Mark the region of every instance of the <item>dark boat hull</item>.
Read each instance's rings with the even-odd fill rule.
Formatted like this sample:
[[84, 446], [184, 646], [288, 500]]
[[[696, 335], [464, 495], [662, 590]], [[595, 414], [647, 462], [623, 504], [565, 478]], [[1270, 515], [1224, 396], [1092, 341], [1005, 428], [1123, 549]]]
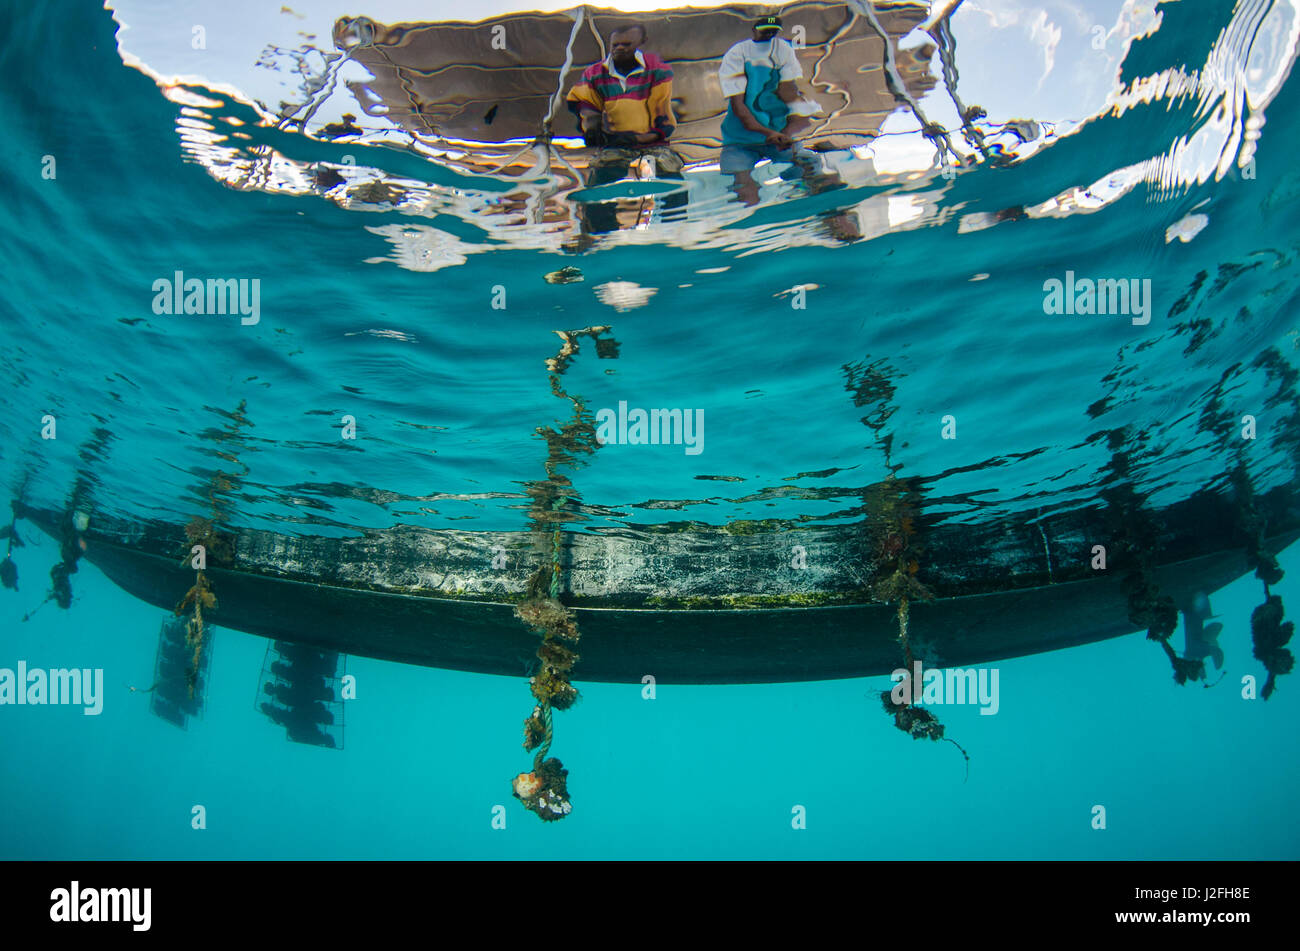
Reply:
[[[789, 682], [886, 674], [901, 665], [894, 606], [870, 603], [804, 608], [689, 610], [576, 608], [582, 638], [576, 679], [599, 682], [639, 682], [648, 674], [665, 683]], [[220, 601], [213, 623], [247, 632], [356, 655], [425, 666], [513, 676], [526, 674], [538, 641], [505, 603], [353, 589], [210, 567], [209, 576]], [[969, 666], [1121, 636], [1133, 631], [1118, 573], [1098, 573], [1096, 578], [913, 603], [910, 630], [930, 664]], [[86, 557], [127, 593], [168, 610], [192, 581], [194, 572], [165, 557], [95, 540], [87, 545]], [[1199, 589], [1212, 593], [1248, 571], [1243, 552], [1218, 551], [1156, 568], [1160, 589], [1184, 606]], [[1300, 532], [1271, 539], [1276, 547], [1292, 543]]]

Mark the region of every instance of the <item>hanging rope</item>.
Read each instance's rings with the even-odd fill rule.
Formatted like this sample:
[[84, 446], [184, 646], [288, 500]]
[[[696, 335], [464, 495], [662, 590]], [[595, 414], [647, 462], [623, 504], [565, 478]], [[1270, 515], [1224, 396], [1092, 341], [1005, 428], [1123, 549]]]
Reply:
[[564, 82], [573, 65], [573, 50], [585, 20], [585, 7], [579, 7], [574, 22], [569, 39], [566, 45], [565, 58], [561, 67], [556, 91], [552, 97], [550, 108], [543, 124], [543, 132], [549, 140], [554, 119], [563, 102]]
[[936, 148], [936, 162], [943, 166], [947, 154], [951, 153], [959, 165], [964, 164], [960, 155], [952, 146], [948, 133], [942, 126], [927, 119], [919, 103], [912, 97], [898, 69], [894, 51], [889, 33], [881, 24], [870, 0], [847, 0], [847, 5], [857, 13], [865, 17], [882, 42], [884, 53], [882, 68], [887, 85], [895, 99], [906, 105], [920, 123], [922, 132]]
[[543, 709], [544, 735], [543, 741], [534, 757], [534, 770], [540, 769], [550, 748], [553, 738], [552, 709], [550, 705], [546, 704]]
[[[550, 700], [542, 701], [543, 740], [534, 758], [534, 770], [540, 769], [550, 748], [553, 737], [553, 708]], [[561, 530], [557, 525], [552, 534], [551, 579], [549, 589], [550, 599], [558, 601], [560, 585], [560, 558]], [[556, 499], [552, 506], [552, 511], [558, 511], [567, 499], [561, 496]], [[535, 632], [545, 638], [547, 632], [537, 628]]]
[[574, 466], [576, 455], [593, 453], [597, 447], [594, 424], [581, 397], [566, 393], [559, 380], [578, 351], [583, 336], [596, 340], [598, 356], [617, 355], [617, 342], [603, 337], [611, 328], [602, 326], [556, 332], [564, 342], [556, 356], [546, 361], [552, 395], [571, 402], [574, 416], [558, 428], [539, 427], [536, 434], [547, 443], [546, 481], [531, 487], [533, 531], [548, 549], [543, 562], [529, 580], [523, 600], [515, 606], [515, 615], [542, 639], [537, 651], [538, 667], [529, 684], [536, 704], [524, 724], [524, 749], [535, 752], [532, 772], [518, 774], [513, 781], [514, 796], [545, 821], [555, 821], [571, 813], [565, 770], [558, 759], [547, 757], [553, 741], [553, 710], [566, 710], [578, 700], [578, 692], [570, 681], [571, 672], [579, 657], [574, 648], [580, 638], [573, 611], [561, 602], [564, 506], [574, 498], [570, 481], [558, 471], [561, 466]]
[[896, 727], [916, 739], [945, 740], [956, 747], [965, 761], [965, 782], [969, 777], [969, 755], [959, 743], [944, 735], [945, 728], [935, 715], [920, 705], [921, 684], [911, 682], [915, 669], [915, 660], [909, 637], [911, 598], [930, 600], [934, 595], [914, 577], [920, 567], [915, 555], [922, 550], [912, 542], [917, 511], [913, 503], [914, 490], [891, 474], [877, 489], [873, 498], [875, 513], [883, 522], [876, 542], [877, 580], [871, 587], [871, 594], [878, 601], [897, 602], [898, 639], [905, 659], [906, 683], [910, 684], [910, 695], [901, 700], [895, 697], [895, 689], [883, 691], [880, 696], [885, 711], [893, 717]]
[[[558, 600], [559, 595], [560, 570], [561, 531], [558, 521], [552, 535], [552, 562], [550, 592], [550, 598]], [[568, 499], [560, 495], [552, 505], [552, 511], [558, 511]]]
[[1286, 621], [1281, 597], [1271, 591], [1271, 586], [1281, 581], [1284, 575], [1276, 556], [1266, 547], [1267, 521], [1258, 510], [1256, 495], [1245, 459], [1239, 452], [1238, 464], [1229, 476], [1234, 490], [1238, 531], [1245, 537], [1247, 565], [1263, 585], [1264, 602], [1253, 610], [1250, 619], [1254, 657], [1263, 664], [1267, 673], [1260, 695], [1266, 701], [1272, 696], [1277, 686], [1277, 677], [1291, 673], [1295, 665], [1294, 653], [1286, 647], [1294, 633], [1294, 622]]
[[[530, 681], [533, 694], [538, 701], [524, 728], [524, 749], [536, 748], [532, 771], [515, 776], [513, 786], [515, 795], [528, 808], [545, 821], [554, 821], [568, 815], [571, 810], [566, 781], [567, 772], [558, 759], [547, 759], [553, 740], [553, 711], [557, 704], [564, 709], [577, 700], [577, 692], [568, 681], [568, 674], [578, 657], [563, 641], [576, 641], [578, 635], [570, 611], [560, 603], [562, 530], [557, 519], [550, 535], [550, 557], [546, 569], [550, 576], [546, 599], [528, 599], [516, 608], [516, 613], [543, 639], [538, 651], [540, 666]], [[556, 497], [550, 507], [551, 514], [557, 513], [568, 499], [562, 495]]]

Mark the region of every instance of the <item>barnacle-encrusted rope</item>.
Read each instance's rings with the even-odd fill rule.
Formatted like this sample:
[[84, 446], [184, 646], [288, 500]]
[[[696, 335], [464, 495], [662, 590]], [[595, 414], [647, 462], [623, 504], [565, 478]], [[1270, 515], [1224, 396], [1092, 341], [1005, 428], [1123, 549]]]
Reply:
[[[908, 490], [891, 474], [880, 487], [874, 499], [883, 520], [877, 542], [877, 581], [871, 586], [871, 595], [876, 601], [897, 603], [898, 640], [903, 653], [908, 681], [915, 677], [915, 659], [909, 635], [911, 599], [927, 600], [934, 595], [914, 577], [919, 567], [916, 555], [923, 549], [913, 541], [915, 512]], [[879, 695], [884, 709], [893, 719], [896, 727], [916, 739], [946, 740], [963, 755], [968, 780], [970, 757], [963, 747], [945, 734], [944, 726], [921, 702], [922, 684], [912, 681], [907, 700], [895, 700], [893, 690], [885, 690]]]
[[[535, 753], [531, 772], [518, 774], [513, 781], [514, 795], [543, 821], [555, 821], [568, 815], [573, 809], [567, 790], [566, 771], [558, 758], [547, 758], [553, 739], [553, 710], [567, 710], [580, 698], [571, 681], [571, 672], [579, 657], [575, 648], [580, 636], [573, 611], [561, 601], [563, 540], [566, 504], [579, 497], [569, 479], [558, 471], [563, 466], [578, 467], [578, 456], [593, 454], [599, 445], [593, 420], [586, 412], [583, 397], [566, 392], [560, 379], [579, 350], [581, 337], [594, 339], [598, 357], [607, 358], [617, 356], [618, 341], [603, 336], [611, 329], [607, 326], [593, 326], [577, 330], [555, 331], [564, 342], [554, 357], [546, 359], [552, 395], [572, 403], [573, 418], [557, 428], [539, 427], [536, 434], [547, 444], [546, 480], [531, 487], [531, 533], [543, 551], [543, 560], [529, 579], [522, 599], [515, 606], [515, 615], [539, 638], [536, 672], [529, 681], [535, 704], [524, 724], [523, 748]], [[544, 550], [549, 535], [549, 560]]]
[[[890, 708], [891, 692], [886, 691], [883, 696], [886, 701], [886, 710], [894, 714], [896, 726], [916, 738], [926, 738], [943, 740], [953, 745], [963, 757], [965, 765], [965, 783], [968, 779], [970, 758], [964, 747], [955, 740], [945, 735], [945, 727], [929, 711], [917, 706], [916, 692], [921, 689], [921, 684], [912, 684], [913, 694], [908, 703]], [[900, 597], [897, 613], [899, 628], [899, 636], [909, 677], [914, 675], [914, 656], [909, 639], [910, 599], [906, 593]]]
[[567, 495], [557, 494], [550, 504], [548, 513], [553, 520], [550, 532], [550, 558], [535, 576], [540, 583], [542, 571], [550, 571], [549, 584], [524, 602], [515, 611], [540, 638], [537, 673], [531, 679], [532, 692], [536, 702], [533, 711], [525, 722], [524, 747], [535, 751], [531, 772], [518, 775], [514, 781], [514, 792], [524, 805], [545, 821], [558, 820], [569, 814], [571, 809], [566, 780], [567, 772], [558, 759], [548, 758], [553, 739], [553, 712], [558, 702], [559, 709], [567, 709], [578, 697], [569, 680], [569, 672], [577, 656], [563, 641], [576, 641], [578, 634], [569, 611], [559, 600], [561, 588], [562, 525], [558, 514], [568, 500]]
[[907, 667], [906, 668], [909, 672], [913, 669], [914, 659], [910, 644], [909, 637], [910, 603], [908, 597], [905, 593], [900, 599], [897, 613], [899, 622], [899, 638], [903, 648]]
[[[557, 520], [552, 536], [552, 565], [550, 587], [550, 598], [558, 600], [560, 579], [560, 570], [561, 530], [559, 521]], [[558, 496], [552, 506], [552, 510], [557, 511], [562, 508], [567, 499], [563, 496]]]
[[[534, 757], [534, 770], [540, 769], [552, 744], [553, 734], [553, 707], [548, 699], [541, 703], [543, 714], [543, 740]], [[551, 575], [549, 593], [551, 600], [558, 600], [560, 585], [560, 571], [561, 531], [558, 520], [552, 534]], [[558, 496], [552, 505], [552, 511], [559, 511], [567, 500], [564, 496]], [[536, 628], [536, 632], [545, 638], [547, 633], [544, 629]]]
[[1285, 621], [1283, 599], [1271, 591], [1271, 586], [1280, 582], [1285, 575], [1276, 557], [1266, 546], [1267, 520], [1258, 510], [1255, 491], [1245, 460], [1239, 456], [1238, 464], [1230, 476], [1236, 497], [1238, 531], [1246, 538], [1247, 567], [1254, 569], [1255, 577], [1262, 582], [1265, 600], [1252, 613], [1250, 618], [1254, 657], [1263, 663], [1267, 674], [1260, 696], [1265, 700], [1271, 699], [1277, 685], [1277, 677], [1291, 673], [1295, 665], [1294, 653], [1286, 647], [1294, 634], [1295, 622]]

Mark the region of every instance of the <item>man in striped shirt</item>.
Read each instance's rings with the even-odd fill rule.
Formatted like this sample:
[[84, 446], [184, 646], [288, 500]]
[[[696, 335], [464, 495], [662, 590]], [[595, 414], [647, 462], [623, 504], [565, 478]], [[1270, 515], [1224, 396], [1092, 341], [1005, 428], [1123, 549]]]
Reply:
[[[642, 49], [648, 36], [643, 24], [632, 24], [615, 29], [610, 36], [608, 57], [588, 67], [566, 97], [569, 109], [578, 117], [585, 142], [599, 150], [593, 159], [587, 185], [593, 187], [626, 178], [632, 166], [650, 157], [659, 177], [681, 179], [682, 159], [667, 145], [676, 125], [671, 104], [673, 70], [658, 55]], [[593, 205], [587, 215], [590, 231], [612, 230], [613, 215]], [[668, 208], [683, 206], [685, 192], [671, 195], [663, 204]]]

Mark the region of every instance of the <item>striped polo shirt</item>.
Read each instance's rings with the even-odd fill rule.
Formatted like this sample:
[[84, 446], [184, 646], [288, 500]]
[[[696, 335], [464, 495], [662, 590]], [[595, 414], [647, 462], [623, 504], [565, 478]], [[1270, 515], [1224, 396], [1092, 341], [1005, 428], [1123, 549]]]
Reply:
[[657, 54], [636, 50], [638, 66], [625, 75], [619, 74], [609, 57], [586, 68], [578, 82], [567, 95], [568, 108], [580, 117], [584, 108], [602, 112], [608, 115], [610, 131], [640, 133], [659, 131], [661, 143], [670, 137], [676, 125], [671, 106], [673, 72]]

